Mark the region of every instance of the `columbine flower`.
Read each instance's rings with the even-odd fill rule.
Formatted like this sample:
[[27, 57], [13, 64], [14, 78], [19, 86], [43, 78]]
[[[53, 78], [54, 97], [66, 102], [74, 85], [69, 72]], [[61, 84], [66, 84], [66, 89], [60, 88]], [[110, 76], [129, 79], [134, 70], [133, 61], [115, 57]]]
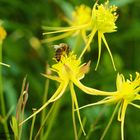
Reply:
[[[90, 106], [102, 104], [115, 103], [117, 103], [117, 108], [119, 105], [118, 116], [118, 121], [122, 122], [121, 123], [121, 136], [122, 140], [124, 140], [124, 122], [126, 110], [129, 104], [130, 105], [131, 105], [135, 107], [140, 109], [140, 105], [138, 105], [134, 103], [133, 102], [133, 101], [138, 100], [140, 100], [140, 93], [139, 95], [140, 89], [140, 75], [137, 71], [136, 73], [136, 77], [133, 81], [132, 76], [131, 74], [130, 77], [130, 81], [129, 79], [125, 80], [124, 76], [122, 74], [118, 74], [117, 77], [116, 82], [117, 90], [115, 94], [107, 97], [102, 100], [92, 104], [89, 104], [80, 108], [80, 109], [83, 108]], [[113, 114], [118, 110], [116, 108]]]
[[[40, 108], [34, 113], [22, 122], [20, 125], [24, 123], [26, 121], [31, 118], [38, 113], [43, 109], [50, 103], [57, 101], [60, 97], [61, 98], [65, 91], [68, 86], [69, 86], [72, 99], [72, 112], [74, 113], [75, 108], [76, 109], [80, 125], [83, 132], [85, 134], [80, 115], [78, 108], [78, 103], [76, 95], [74, 88], [74, 84], [83, 91], [88, 94], [95, 95], [111, 95], [115, 93], [113, 92], [106, 92], [97, 90], [83, 85], [80, 81], [80, 80], [84, 78], [85, 74], [89, 71], [89, 68], [90, 62], [86, 63], [88, 64], [81, 64], [81, 61], [75, 57], [77, 56], [72, 52], [71, 51], [68, 55], [65, 53], [63, 53], [59, 62], [55, 61], [58, 62], [52, 66], [51, 70], [57, 73], [57, 76], [47, 75], [43, 74], [43, 76], [56, 81], [60, 83], [59, 87], [58, 88], [51, 98]], [[75, 119], [73, 116], [74, 125], [75, 127]], [[75, 134], [77, 134], [76, 129], [74, 126]], [[76, 137], [78, 136], [76, 135], [75, 135]]]
[[[100, 4], [95, 3], [92, 10], [88, 7], [84, 5], [82, 5], [76, 8], [77, 9], [73, 12], [73, 16], [72, 20], [67, 20], [70, 26], [71, 27], [44, 27], [44, 29], [48, 30], [52, 30], [52, 32], [48, 32], [44, 33], [44, 35], [58, 33], [64, 33], [57, 36], [46, 39], [42, 42], [49, 42], [61, 39], [73, 34], [81, 34], [84, 41], [86, 45], [81, 54], [79, 58], [81, 59], [81, 58], [87, 49], [89, 49], [91, 43], [97, 31], [98, 35], [98, 58], [95, 70], [97, 70], [99, 64], [101, 53], [101, 47], [102, 39], [108, 51], [111, 58], [112, 63], [115, 70], [116, 70], [112, 54], [109, 47], [104, 35], [104, 33], [108, 33], [115, 32], [117, 28], [115, 24], [115, 20], [116, 21], [118, 16], [117, 16], [116, 12], [117, 8], [116, 6], [109, 6], [109, 1], [108, 1], [103, 4], [98, 5]], [[89, 35], [88, 33], [87, 35], [87, 31], [90, 31]]]
[[105, 38], [104, 33], [108, 33], [115, 32], [117, 28], [115, 24], [115, 22], [118, 16], [117, 17], [116, 11], [117, 7], [115, 6], [109, 6], [109, 1], [108, 1], [106, 2], [104, 3], [106, 4], [100, 4], [100, 5], [96, 3], [95, 4], [93, 7], [92, 12], [92, 23], [91, 21], [92, 27], [92, 32], [90, 34], [89, 38], [85, 47], [80, 56], [80, 58], [82, 57], [85, 52], [88, 48], [94, 37], [96, 32], [98, 32], [98, 57], [97, 64], [95, 70], [97, 70], [99, 64], [101, 53], [101, 45], [102, 39], [108, 51], [111, 58], [114, 69], [116, 70], [114, 62], [111, 51], [110, 50], [107, 42]]
[[58, 33], [63, 33], [59, 35], [56, 35], [58, 36], [48, 38], [43, 40], [43, 42], [51, 42], [57, 40], [62, 39], [68, 36], [73, 35], [78, 35], [80, 34], [85, 42], [87, 41], [86, 31], [90, 29], [91, 27], [91, 15], [92, 11], [91, 8], [83, 4], [81, 5], [76, 7], [76, 8], [72, 13], [72, 18], [70, 19], [66, 18], [64, 19], [68, 22], [69, 26], [70, 27], [44, 27], [44, 29], [48, 30], [52, 30], [52, 32], [49, 32], [43, 33], [44, 35]]

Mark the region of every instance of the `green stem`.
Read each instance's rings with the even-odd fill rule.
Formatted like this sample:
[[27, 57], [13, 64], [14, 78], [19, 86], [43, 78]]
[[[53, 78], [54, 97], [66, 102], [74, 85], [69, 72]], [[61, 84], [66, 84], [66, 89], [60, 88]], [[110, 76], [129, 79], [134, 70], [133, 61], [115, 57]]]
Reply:
[[[36, 114], [33, 118], [31, 127], [30, 134], [30, 139], [28, 140], [32, 140], [33, 132], [35, 122], [36, 116]], [[35, 109], [32, 111], [35, 112], [37, 110]]]
[[[82, 132], [81, 126], [78, 132], [78, 139], [81, 139], [81, 137], [83, 130]], [[85, 126], [87, 120], [85, 116], [82, 121], [83, 127]]]
[[99, 121], [105, 112], [106, 105], [105, 107], [104, 105], [104, 107], [101, 111], [98, 116], [95, 120], [93, 124], [90, 125], [90, 128], [87, 134], [86, 139], [87, 140], [89, 140], [92, 133], [96, 130], [96, 126]]
[[101, 137], [100, 140], [103, 140], [111, 124], [116, 113], [119, 105], [120, 105], [120, 101], [116, 106], [110, 119]]
[[[45, 126], [45, 124], [46, 126], [49, 121], [48, 120], [51, 115], [52, 111], [53, 112], [55, 105], [55, 104], [54, 102], [50, 109], [43, 121], [43, 122], [38, 131], [34, 139], [37, 140], [39, 136], [42, 131], [42, 128], [46, 127]], [[41, 138], [40, 136], [40, 139], [43, 139], [43, 134]]]
[[[4, 119], [6, 117], [6, 113], [5, 104], [3, 92], [3, 86], [2, 73], [2, 65], [0, 65], [0, 97], [1, 105], [2, 115]], [[10, 139], [9, 136], [9, 131], [7, 121], [4, 121], [3, 123], [5, 134], [6, 132], [6, 138], [9, 140]], [[0, 40], [0, 62], [2, 62], [2, 43]]]
[[49, 122], [47, 130], [44, 136], [43, 135], [43, 140], [47, 140], [52, 128], [54, 123], [55, 123], [55, 120], [60, 108], [61, 104], [61, 99], [55, 102], [55, 104], [54, 109], [51, 116], [50, 120], [47, 122]]
[[[45, 84], [45, 88], [43, 100], [43, 103], [44, 105], [47, 100], [48, 93], [49, 85], [49, 79], [47, 79]], [[42, 112], [41, 117], [41, 125], [42, 127], [46, 114], [46, 110], [45, 108]], [[43, 126], [40, 136], [40, 140], [42, 137], [44, 132], [44, 128]]]

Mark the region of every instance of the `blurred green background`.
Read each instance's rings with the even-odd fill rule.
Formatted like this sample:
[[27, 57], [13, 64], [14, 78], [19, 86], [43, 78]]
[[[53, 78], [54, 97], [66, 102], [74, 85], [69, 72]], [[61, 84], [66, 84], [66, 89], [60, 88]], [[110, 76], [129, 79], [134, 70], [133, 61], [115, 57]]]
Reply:
[[[45, 73], [46, 68], [46, 64], [52, 65], [55, 62], [51, 59], [54, 57], [54, 51], [53, 44], [58, 44], [62, 42], [66, 42], [71, 46], [74, 44], [71, 38], [56, 41], [51, 44], [41, 44], [40, 41], [44, 38], [42, 34], [43, 33], [42, 26], [68, 26], [62, 19], [61, 16], [70, 16], [75, 7], [83, 3], [91, 7], [95, 4], [95, 0], [54, 0], [0, 0], [0, 19], [4, 21], [4, 26], [7, 32], [7, 37], [4, 41], [3, 48], [3, 62], [11, 65], [11, 68], [3, 67], [4, 93], [7, 111], [12, 107], [15, 107], [20, 94], [23, 79], [27, 74], [27, 79], [29, 83], [29, 96], [25, 112], [25, 117], [32, 113], [32, 108], [39, 108], [42, 104], [42, 100], [44, 92], [45, 82], [46, 79], [39, 73]], [[102, 53], [99, 67], [97, 71], [94, 70], [97, 60], [98, 49], [97, 48], [97, 39], [94, 40], [95, 48], [92, 48], [90, 53], [86, 53], [84, 56], [83, 62], [92, 61], [90, 71], [86, 76], [82, 82], [86, 85], [94, 87], [99, 89], [111, 91], [116, 89], [115, 84], [116, 77], [117, 72], [123, 73], [127, 77], [129, 77], [129, 73], [135, 75], [135, 71], [140, 71], [140, 0], [110, 0], [111, 4], [114, 4], [118, 6], [118, 13], [119, 17], [116, 23], [118, 30], [117, 32], [105, 35], [113, 55], [117, 69], [116, 73], [113, 69], [109, 55], [103, 44], [102, 49]], [[115, 106], [101, 106], [88, 108], [81, 111], [82, 117], [86, 119], [86, 123], [85, 127], [88, 137], [81, 136], [80, 140], [98, 140], [100, 137], [110, 117]], [[52, 128], [49, 134], [48, 140], [54, 140], [58, 138], [62, 140], [73, 140], [74, 138], [71, 113], [71, 98], [68, 90], [61, 100], [62, 102]], [[125, 122], [125, 140], [140, 140], [140, 111], [133, 107], [128, 107]], [[120, 124], [117, 120], [117, 114], [104, 140], [120, 140]], [[78, 100], [80, 106], [97, 100], [100, 98], [88, 96], [76, 88]], [[28, 140], [28, 134], [31, 124], [31, 120], [24, 125], [28, 125], [24, 129], [23, 140]], [[50, 80], [49, 91], [49, 97], [53, 94], [58, 85], [51, 81]], [[39, 128], [40, 122], [40, 115], [37, 115], [36, 124], [35, 123], [34, 134], [35, 134]], [[2, 126], [0, 126], [0, 132], [4, 131], [3, 130]], [[98, 2], [104, 2], [103, 0]], [[14, 108], [13, 115], [15, 113]], [[77, 125], [79, 126], [78, 120]]]

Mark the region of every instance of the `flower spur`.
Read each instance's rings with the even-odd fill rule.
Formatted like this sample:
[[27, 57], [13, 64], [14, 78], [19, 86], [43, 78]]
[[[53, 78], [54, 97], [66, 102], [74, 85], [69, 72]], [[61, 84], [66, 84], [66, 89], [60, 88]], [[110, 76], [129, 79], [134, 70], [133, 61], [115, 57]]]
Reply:
[[[131, 74], [130, 77], [130, 81], [129, 79], [125, 80], [124, 76], [121, 74], [119, 74], [117, 75], [116, 84], [117, 89], [116, 94], [109, 96], [106, 97], [102, 100], [95, 103], [93, 103], [83, 106], [78, 109], [80, 109], [91, 106], [103, 104], [117, 103], [116, 108], [112, 116], [114, 116], [114, 113], [116, 113], [118, 107], [119, 107], [118, 114], [118, 121], [122, 122], [121, 123], [121, 139], [124, 140], [124, 122], [126, 111], [127, 108], [129, 104], [135, 107], [140, 109], [140, 105], [133, 103], [133, 101], [140, 100], [140, 93], [139, 95], [140, 89], [140, 75], [137, 71], [136, 73], [136, 77], [133, 81], [132, 76]], [[102, 137], [102, 139], [107, 131], [106, 128]], [[110, 125], [111, 122], [113, 118], [111, 117], [109, 124]], [[110, 126], [105, 127], [108, 129], [108, 127]]]

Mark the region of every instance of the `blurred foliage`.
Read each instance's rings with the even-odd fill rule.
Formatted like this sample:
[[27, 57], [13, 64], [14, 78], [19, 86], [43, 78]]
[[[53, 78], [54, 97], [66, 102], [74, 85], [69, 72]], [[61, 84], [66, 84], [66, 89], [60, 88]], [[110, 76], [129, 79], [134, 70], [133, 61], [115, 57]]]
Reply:
[[[63, 20], [62, 17], [66, 16], [70, 17], [73, 9], [82, 3], [86, 4], [91, 7], [94, 5], [95, 0], [82, 0], [78, 1], [72, 0], [0, 0], [0, 19], [4, 21], [4, 26], [6, 29], [8, 35], [4, 42], [3, 51], [3, 62], [11, 65], [11, 68], [3, 67], [4, 89], [7, 112], [9, 111], [11, 107], [16, 106], [20, 93], [23, 79], [26, 74], [29, 84], [29, 97], [25, 111], [26, 115], [31, 113], [32, 108], [39, 108], [42, 104], [42, 100], [44, 92], [45, 82], [45, 78], [39, 73], [45, 73], [46, 64], [52, 65], [55, 62], [51, 59], [54, 57], [54, 51], [53, 44], [58, 44], [61, 42], [66, 42], [73, 46], [74, 38], [70, 39], [70, 38], [54, 42], [51, 44], [41, 44], [41, 40], [45, 37], [42, 36], [43, 31], [41, 27], [44, 25], [49, 26], [68, 26]], [[118, 10], [119, 17], [117, 21], [118, 31], [115, 33], [107, 34], [107, 40], [112, 51], [117, 68], [117, 72], [114, 72], [110, 58], [104, 46], [103, 46], [101, 62], [97, 71], [94, 71], [97, 59], [97, 43], [95, 38], [94, 42], [95, 44], [91, 51], [85, 54], [83, 61], [86, 62], [90, 59], [92, 62], [90, 71], [82, 82], [83, 82], [87, 85], [104, 90], [115, 90], [115, 85], [116, 73], [118, 72], [128, 76], [129, 72], [133, 74], [137, 71], [140, 71], [140, 14], [139, 10], [140, 8], [140, 0], [111, 0], [111, 4], [115, 4], [119, 7]], [[60, 109], [49, 136], [49, 140], [54, 140], [58, 138], [62, 140], [70, 140], [74, 139], [71, 112], [71, 102], [69, 92], [65, 92]], [[92, 107], [87, 109], [81, 110], [82, 117], [85, 117], [87, 121], [85, 126], [86, 132], [90, 135], [88, 140], [99, 139], [113, 111], [114, 106], [106, 107], [101, 106], [99, 107]], [[136, 140], [140, 139], [140, 121], [138, 116], [140, 116], [140, 111], [132, 107], [127, 110], [125, 125], [125, 139], [130, 140]], [[107, 140], [120, 140], [120, 124], [117, 120], [117, 115], [105, 138]], [[97, 100], [100, 98], [88, 96], [82, 93], [76, 88], [79, 104], [80, 106]], [[57, 87], [52, 80], [50, 81], [49, 90], [49, 98], [53, 93]], [[41, 115], [37, 115], [37, 119], [35, 124], [34, 133], [38, 130], [40, 121], [39, 116]], [[25, 127], [23, 140], [28, 137], [28, 127]], [[95, 126], [95, 120], [98, 118], [101, 111], [106, 112], [101, 115]], [[31, 127], [31, 121], [26, 124]], [[0, 132], [3, 132], [1, 125], [0, 127]], [[86, 139], [82, 134], [81, 139]]]

